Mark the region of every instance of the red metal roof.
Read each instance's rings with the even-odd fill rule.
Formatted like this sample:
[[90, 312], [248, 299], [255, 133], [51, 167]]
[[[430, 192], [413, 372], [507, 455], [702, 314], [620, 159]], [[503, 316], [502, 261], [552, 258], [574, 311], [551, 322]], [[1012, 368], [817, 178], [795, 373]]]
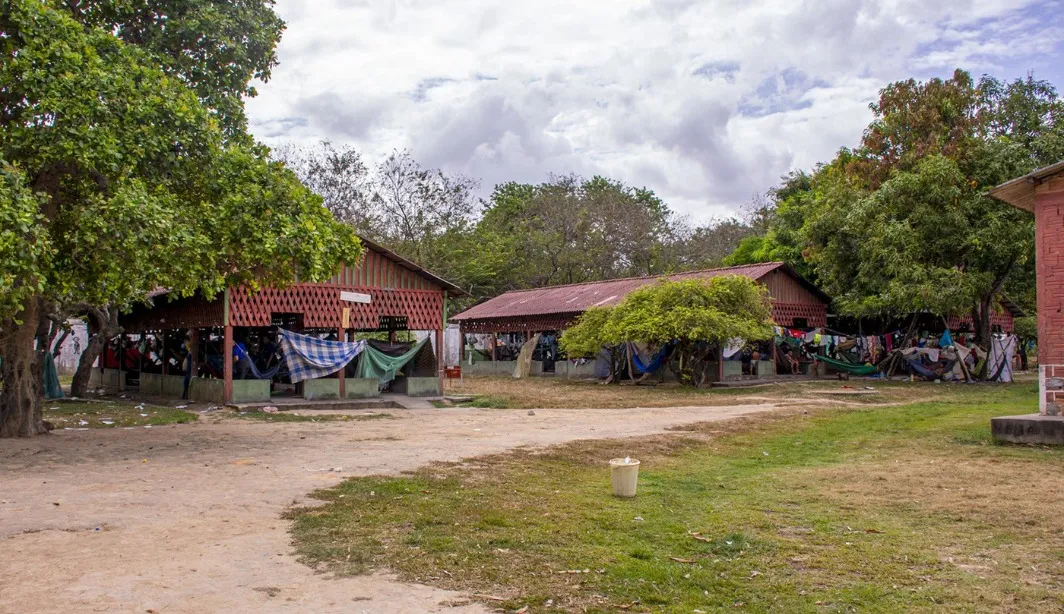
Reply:
[[[686, 272], [664, 276], [628, 278], [548, 287], [535, 289], [510, 291], [479, 304], [453, 317], [454, 321], [518, 317], [546, 314], [581, 313], [595, 306], [614, 306], [634, 290], [663, 278], [673, 281], [691, 279], [706, 279], [726, 275], [742, 275], [758, 281], [769, 273], [781, 267], [808, 285], [786, 263], [774, 262]], [[823, 295], [820, 291], [813, 288], [816, 293]]]

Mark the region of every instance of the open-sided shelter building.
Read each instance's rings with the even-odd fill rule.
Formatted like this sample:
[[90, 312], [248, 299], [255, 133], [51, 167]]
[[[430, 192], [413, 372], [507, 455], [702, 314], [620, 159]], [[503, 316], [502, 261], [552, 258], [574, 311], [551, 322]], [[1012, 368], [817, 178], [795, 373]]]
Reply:
[[[806, 329], [826, 326], [830, 298], [785, 263], [776, 262], [693, 271], [664, 276], [638, 277], [510, 291], [481, 303], [451, 318], [459, 325], [464, 339], [466, 334], [553, 333], [564, 330], [588, 309], [598, 306], [614, 306], [635, 290], [664, 278], [670, 280], [706, 279], [728, 275], [746, 276], [766, 286], [772, 301], [772, 318], [781, 327]], [[758, 372], [775, 373], [774, 362]], [[726, 377], [725, 364], [720, 364], [721, 378]], [[542, 372], [542, 366], [533, 365], [532, 373]], [[578, 375], [589, 375], [590, 366]], [[570, 364], [562, 368], [575, 368]]]
[[[394, 338], [396, 331], [423, 331], [435, 336], [435, 357], [430, 346], [391, 385], [391, 390], [415, 396], [442, 395], [444, 365], [442, 359], [447, 297], [465, 295], [462, 289], [376, 243], [363, 239], [364, 256], [359, 266], [343, 268], [325, 283], [297, 283], [285, 288], [264, 288], [256, 293], [245, 287], [232, 287], [210, 300], [200, 295], [170, 300], [164, 290], [155, 294], [152, 305], [140, 305], [119, 318], [125, 334], [114, 342], [107, 355], [123, 357], [117, 364], [103, 362], [93, 375], [97, 384], [112, 389], [133, 388], [146, 395], [181, 396], [185, 380], [178, 361], [181, 344], [189, 345], [195, 362], [188, 392], [190, 400], [219, 403], [265, 402], [280, 392], [272, 379], [234, 379], [234, 343], [252, 336], [276, 338], [278, 328], [345, 341], [360, 332], [386, 332]], [[350, 377], [350, 368], [328, 377], [308, 380], [284, 392], [308, 399], [350, 398], [378, 396], [378, 384]], [[149, 361], [141, 352], [131, 351], [132, 339], [151, 341], [157, 360]]]

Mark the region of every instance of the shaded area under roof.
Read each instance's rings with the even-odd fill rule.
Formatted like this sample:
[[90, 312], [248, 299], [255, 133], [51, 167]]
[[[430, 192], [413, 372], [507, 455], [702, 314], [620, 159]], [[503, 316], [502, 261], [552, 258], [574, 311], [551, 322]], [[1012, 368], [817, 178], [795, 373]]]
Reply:
[[795, 272], [791, 267], [781, 262], [758, 264], [692, 271], [663, 276], [636, 277], [547, 287], [535, 289], [510, 291], [481, 303], [452, 317], [453, 321], [481, 320], [486, 319], [522, 317], [547, 314], [581, 313], [595, 306], [613, 306], [619, 303], [632, 291], [662, 279], [673, 281], [692, 279], [706, 279], [728, 275], [741, 275], [758, 281], [775, 270], [782, 269], [825, 302], [831, 302], [829, 297]]

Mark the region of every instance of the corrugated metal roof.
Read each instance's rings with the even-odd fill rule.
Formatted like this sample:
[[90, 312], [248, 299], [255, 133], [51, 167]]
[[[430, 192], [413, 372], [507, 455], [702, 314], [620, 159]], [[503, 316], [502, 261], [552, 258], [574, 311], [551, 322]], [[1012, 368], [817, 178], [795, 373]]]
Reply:
[[1050, 176], [1064, 172], [1064, 160], [1057, 163], [1034, 171], [1028, 174], [1009, 181], [990, 190], [990, 195], [1014, 206], [1028, 211], [1033, 212], [1035, 201], [1035, 187]]
[[528, 316], [544, 314], [581, 313], [592, 307], [617, 305], [628, 294], [641, 287], [666, 277], [670, 280], [705, 279], [726, 275], [741, 275], [757, 280], [782, 266], [796, 276], [783, 262], [775, 262], [687, 272], [664, 276], [628, 278], [548, 287], [535, 289], [510, 291], [488, 300], [454, 316], [453, 320], [472, 320]]

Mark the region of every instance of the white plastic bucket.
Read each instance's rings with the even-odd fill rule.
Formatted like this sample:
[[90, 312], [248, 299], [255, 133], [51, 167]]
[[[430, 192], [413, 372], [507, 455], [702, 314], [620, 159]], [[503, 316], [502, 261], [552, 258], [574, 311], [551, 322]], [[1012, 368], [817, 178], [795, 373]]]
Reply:
[[618, 497], [634, 497], [636, 494], [639, 467], [640, 461], [628, 458], [616, 458], [610, 460], [613, 494]]

